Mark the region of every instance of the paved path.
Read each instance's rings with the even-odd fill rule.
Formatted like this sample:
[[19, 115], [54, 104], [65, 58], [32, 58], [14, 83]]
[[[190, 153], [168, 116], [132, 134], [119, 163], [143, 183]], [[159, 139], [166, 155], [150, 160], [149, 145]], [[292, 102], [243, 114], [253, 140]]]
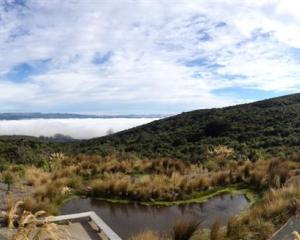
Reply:
[[73, 214], [64, 215], [56, 216], [52, 216], [47, 219], [47, 221], [54, 222], [69, 221], [73, 220], [86, 219], [90, 219], [92, 223], [96, 226], [97, 226], [97, 231], [99, 231], [103, 233], [109, 240], [123, 240], [102, 220], [95, 212], [91, 211], [90, 212], [86, 212]]
[[[81, 221], [79, 222], [75, 222], [68, 224], [64, 225], [60, 225], [58, 226], [62, 229], [67, 230], [68, 234], [68, 240], [106, 240], [108, 239], [104, 237], [106, 236], [100, 236], [102, 235], [98, 233], [94, 227], [90, 225], [88, 221]], [[12, 238], [12, 235], [14, 233], [10, 231], [6, 228], [0, 228], [0, 240], [7, 240]]]
[[292, 233], [293, 231], [297, 231], [300, 232], [300, 216], [296, 216], [298, 217], [293, 217], [288, 220], [288, 222], [277, 231], [270, 239], [271, 240], [292, 240]]
[[101, 240], [102, 238], [97, 233], [90, 224], [86, 221], [84, 222], [75, 222], [68, 225], [63, 225], [61, 226], [62, 228], [67, 230], [70, 234], [70, 236], [69, 240]]

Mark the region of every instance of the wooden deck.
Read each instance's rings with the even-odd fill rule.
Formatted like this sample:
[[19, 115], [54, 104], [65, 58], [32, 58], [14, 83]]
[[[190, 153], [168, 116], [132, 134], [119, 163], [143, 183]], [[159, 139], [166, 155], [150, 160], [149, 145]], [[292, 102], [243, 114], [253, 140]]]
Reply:
[[73, 214], [57, 216], [47, 218], [48, 221], [53, 222], [59, 222], [64, 221], [77, 220], [81, 219], [86, 218], [91, 221], [98, 227], [98, 231], [104, 233], [105, 236], [110, 240], [123, 240], [103, 221], [95, 212], [91, 211], [89, 212], [88, 212]]

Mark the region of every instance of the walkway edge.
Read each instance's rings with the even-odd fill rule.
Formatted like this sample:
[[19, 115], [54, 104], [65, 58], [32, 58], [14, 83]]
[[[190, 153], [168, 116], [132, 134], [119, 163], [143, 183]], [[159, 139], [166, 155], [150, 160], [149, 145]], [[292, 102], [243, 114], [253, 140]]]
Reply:
[[102, 232], [106, 235], [109, 240], [123, 240], [103, 221], [95, 212], [91, 211], [90, 212], [86, 212], [73, 214], [66, 215], [54, 216], [46, 218], [47, 221], [52, 222], [56, 222], [69, 220], [73, 220], [83, 218], [88, 218], [92, 220]]

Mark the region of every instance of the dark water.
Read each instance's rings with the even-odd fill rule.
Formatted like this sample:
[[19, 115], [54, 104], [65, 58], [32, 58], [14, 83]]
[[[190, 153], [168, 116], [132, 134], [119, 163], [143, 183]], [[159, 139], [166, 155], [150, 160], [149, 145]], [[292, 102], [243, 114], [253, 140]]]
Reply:
[[201, 227], [209, 227], [217, 218], [224, 225], [230, 217], [239, 213], [247, 208], [249, 204], [244, 195], [232, 195], [226, 194], [224, 195], [215, 197], [202, 204], [186, 204], [167, 207], [147, 206], [136, 204], [117, 204], [95, 199], [74, 199], [64, 205], [61, 209], [61, 213], [64, 214], [76, 213], [88, 211], [94, 211], [122, 238], [126, 239], [130, 236], [144, 231], [149, 229], [166, 233], [171, 232], [172, 227], [177, 220], [182, 219], [194, 219], [197, 221], [201, 222]]

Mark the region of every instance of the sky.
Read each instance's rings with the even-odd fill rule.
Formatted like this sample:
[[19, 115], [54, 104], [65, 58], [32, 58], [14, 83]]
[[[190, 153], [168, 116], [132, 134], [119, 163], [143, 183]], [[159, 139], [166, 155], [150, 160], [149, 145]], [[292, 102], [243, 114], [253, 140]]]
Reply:
[[157, 113], [172, 114], [194, 109], [226, 106], [298, 92], [300, 88], [300, 1], [296, 0], [123, 0], [0, 0], [0, 112], [62, 112], [108, 114], [148, 114]]

